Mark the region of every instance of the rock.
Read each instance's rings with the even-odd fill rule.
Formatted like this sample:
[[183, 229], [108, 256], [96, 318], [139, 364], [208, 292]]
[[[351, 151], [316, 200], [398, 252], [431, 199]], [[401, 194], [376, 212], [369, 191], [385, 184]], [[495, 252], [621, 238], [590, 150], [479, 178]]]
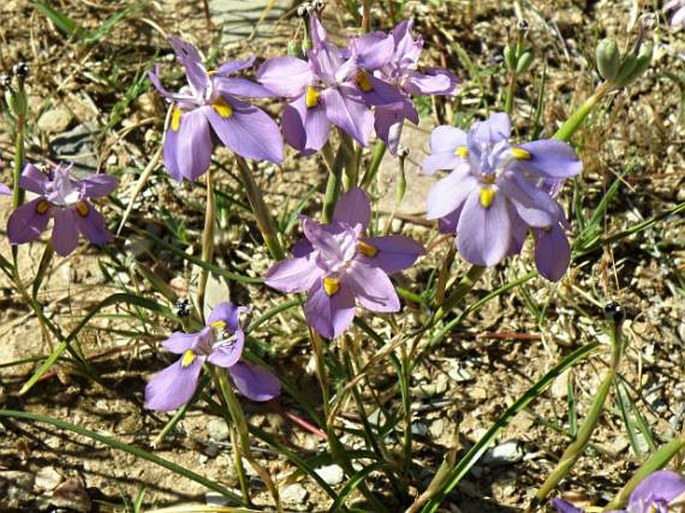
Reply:
[[216, 506], [226, 506], [229, 504], [229, 500], [224, 496], [217, 492], [211, 491], [205, 494], [205, 501], [207, 505]]
[[450, 360], [450, 368], [448, 371], [448, 376], [455, 381], [459, 383], [465, 382], [473, 379], [473, 375], [470, 369], [473, 365], [469, 362], [457, 360]]
[[45, 132], [55, 134], [63, 132], [69, 127], [73, 119], [73, 113], [64, 107], [59, 107], [45, 111], [36, 122], [39, 129]]
[[323, 480], [329, 485], [336, 485], [342, 482], [344, 477], [344, 473], [342, 468], [338, 465], [334, 464], [333, 465], [323, 466], [316, 469], [315, 471], [319, 476]]
[[51, 501], [52, 505], [58, 508], [68, 508], [81, 513], [89, 513], [92, 508], [92, 502], [86, 490], [85, 485], [82, 479], [78, 477], [73, 477], [68, 479], [54, 490]]
[[10, 502], [22, 500], [26, 498], [32, 491], [34, 486], [35, 478], [33, 474], [29, 472], [17, 471], [2, 471], [0, 474], [0, 497], [4, 496]]
[[283, 502], [293, 505], [303, 504], [306, 500], [308, 496], [308, 492], [302, 485], [298, 484], [293, 484], [286, 487], [280, 491], [280, 496]]
[[497, 466], [513, 464], [523, 459], [524, 453], [520, 440], [516, 439], [510, 439], [488, 450], [483, 458], [483, 463], [492, 466]]
[[50, 491], [56, 488], [64, 479], [62, 475], [60, 475], [54, 467], [44, 467], [36, 474], [35, 481], [35, 487], [43, 491]]
[[61, 133], [50, 142], [50, 148], [51, 152], [59, 160], [67, 160], [74, 163], [75, 169], [86, 170], [92, 172], [96, 170], [98, 163], [97, 157], [95, 135], [98, 129], [98, 124], [94, 122], [87, 122], [76, 126], [70, 131]]
[[413, 435], [420, 436], [425, 436], [428, 432], [428, 427], [425, 423], [419, 422], [413, 422], [411, 428], [411, 432]]
[[207, 431], [210, 439], [214, 441], [224, 441], [228, 440], [229, 436], [229, 429], [224, 419], [216, 418], [208, 421], [207, 426]]

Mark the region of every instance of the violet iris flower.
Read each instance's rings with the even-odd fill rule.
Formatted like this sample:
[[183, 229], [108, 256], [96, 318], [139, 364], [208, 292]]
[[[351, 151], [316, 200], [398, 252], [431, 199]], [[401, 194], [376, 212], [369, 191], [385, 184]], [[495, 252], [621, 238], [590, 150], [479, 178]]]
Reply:
[[5, 185], [0, 183], [0, 195], [11, 195], [12, 193], [11, 189]]
[[374, 312], [397, 312], [400, 308], [399, 298], [388, 275], [410, 267], [419, 256], [425, 253], [423, 247], [408, 237], [398, 235], [366, 238], [363, 234], [369, 223], [371, 210], [368, 198], [360, 188], [353, 188], [339, 198], [334, 211], [333, 223], [323, 226], [308, 218], [303, 216], [303, 231], [306, 239], [297, 243], [293, 251], [294, 257], [275, 264], [265, 275], [264, 281], [267, 285], [286, 293], [308, 292], [305, 313], [309, 326], [323, 336], [330, 339], [338, 337], [349, 327], [355, 315], [355, 303]]
[[111, 176], [103, 174], [94, 174], [80, 181], [71, 174], [72, 166], [59, 165], [52, 167], [49, 177], [29, 162], [22, 172], [19, 184], [21, 188], [39, 195], [39, 197], [22, 205], [13, 212], [8, 219], [7, 232], [11, 244], [20, 244], [36, 240], [46, 228], [50, 218], [55, 219], [52, 234], [52, 246], [57, 253], [63, 256], [70, 254], [78, 244], [79, 232], [85, 236], [91, 243], [101, 245], [111, 241], [113, 235], [107, 230], [104, 218], [88, 199], [106, 196], [116, 188], [116, 179]]
[[[670, 512], [669, 506], [685, 504], [685, 478], [671, 471], [664, 470], [653, 473], [643, 480], [631, 494], [626, 510], [613, 510], [606, 513], [666, 513]], [[559, 513], [584, 513], [582, 509], [577, 508], [565, 500], [553, 499], [552, 503]]]
[[540, 273], [549, 280], [559, 280], [563, 274], [570, 258], [570, 248], [561, 227], [565, 222], [561, 207], [542, 186], [544, 182], [562, 180], [580, 172], [582, 165], [572, 147], [565, 142], [548, 139], [513, 145], [509, 142], [511, 131], [509, 117], [503, 113], [495, 113], [488, 120], [475, 123], [467, 133], [452, 126], [439, 126], [431, 135], [431, 154], [423, 162], [423, 169], [429, 175], [440, 169], [451, 170], [450, 174], [435, 184], [430, 191], [427, 200], [427, 218], [441, 220], [441, 230], [456, 231], [458, 249], [464, 259], [475, 265], [494, 266], [507, 256], [520, 253], [529, 228], [537, 235], [536, 260]]
[[239, 321], [239, 315], [247, 309], [228, 302], [222, 302], [215, 307], [208, 318], [206, 327], [196, 333], [175, 332], [161, 344], [170, 352], [182, 355], [177, 361], [154, 376], [148, 383], [145, 390], [145, 408], [161, 411], [173, 410], [188, 402], [192, 397], [197, 387], [199, 377], [205, 361], [211, 364], [227, 369], [236, 387], [243, 396], [255, 401], [267, 401], [280, 394], [280, 384], [277, 378], [267, 370], [259, 366], [241, 360], [245, 337]]
[[352, 41], [353, 51], [358, 56], [358, 64], [361, 68], [373, 70], [374, 75], [402, 91], [403, 97], [401, 101], [391, 104], [377, 106], [374, 112], [375, 130], [379, 138], [385, 142], [392, 153], [396, 153], [399, 143], [403, 121], [408, 120], [416, 125], [419, 121], [418, 113], [409, 95], [419, 96], [428, 95], [451, 95], [455, 93], [458, 78], [451, 71], [440, 68], [428, 68], [418, 72], [418, 64], [424, 43], [421, 35], [415, 39], [412, 35], [413, 20], [407, 20], [398, 24], [389, 36], [379, 32], [364, 35]]
[[191, 182], [197, 180], [209, 168], [212, 151], [212, 132], [229, 149], [243, 157], [280, 163], [283, 157], [283, 144], [278, 126], [264, 111], [237, 97], [266, 97], [271, 95], [265, 88], [248, 80], [228, 77], [232, 73], [250, 67], [254, 61], [254, 57], [246, 61], [235, 61], [224, 64], [214, 73], [207, 72], [196, 49], [180, 39], [171, 37], [169, 41], [180, 63], [184, 66], [188, 84], [177, 93], [171, 93], [162, 86], [158, 74], [158, 69], [147, 74], [162, 96], [174, 103], [170, 125], [164, 136], [164, 161], [172, 177], [179, 182], [185, 178]]
[[346, 49], [340, 48], [329, 41], [325, 30], [316, 16], [312, 16], [310, 22], [313, 46], [306, 61], [292, 56], [286, 56], [270, 59], [261, 65], [257, 73], [257, 80], [275, 94], [290, 100], [283, 111], [282, 124], [285, 139], [288, 144], [305, 155], [312, 154], [321, 149], [329, 137], [331, 124], [337, 126], [363, 146], [367, 146], [373, 130], [373, 115], [369, 106], [401, 101], [402, 97], [397, 90], [357, 66], [357, 57]]
[[669, 0], [664, 4], [663, 8], [665, 12], [673, 11], [670, 22], [672, 28], [676, 28], [680, 27], [685, 28], [685, 0]]

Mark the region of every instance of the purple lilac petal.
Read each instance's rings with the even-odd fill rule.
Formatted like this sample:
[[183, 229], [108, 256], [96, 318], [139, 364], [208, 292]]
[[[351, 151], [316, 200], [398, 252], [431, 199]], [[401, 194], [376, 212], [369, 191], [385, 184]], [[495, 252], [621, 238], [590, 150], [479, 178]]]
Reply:
[[528, 235], [528, 227], [518, 214], [514, 206], [510, 202], [508, 210], [511, 222], [511, 237], [509, 247], [507, 252], [507, 256], [517, 255], [521, 252], [526, 239]]
[[192, 182], [196, 180], [207, 170], [211, 162], [212, 140], [208, 122], [203, 111], [211, 107], [205, 107], [183, 113], [180, 120], [179, 130], [175, 131], [171, 126], [166, 132], [163, 145], [164, 155], [164, 161], [172, 177], [180, 183], [184, 178]]
[[48, 212], [41, 214], [37, 212], [37, 205], [45, 198], [36, 198], [13, 211], [8, 220], [7, 229], [8, 238], [11, 244], [19, 244], [29, 242], [38, 238], [42, 232], [46, 229], [50, 216]]
[[49, 180], [46, 174], [42, 172], [35, 166], [29, 163], [24, 168], [21, 175], [19, 184], [21, 188], [34, 193], [42, 195], [46, 195], [47, 193], [46, 186]]
[[105, 174], [94, 174], [80, 181], [84, 189], [83, 197], [103, 197], [108, 195], [116, 189], [117, 185], [117, 180], [113, 176]]
[[570, 261], [570, 246], [566, 236], [563, 230], [557, 222], [549, 229], [535, 230], [536, 237], [535, 254], [536, 267], [542, 276], [551, 281], [557, 281], [561, 279], [568, 268]]
[[169, 337], [169, 338], [162, 342], [162, 346], [169, 351], [176, 354], [182, 354], [186, 351], [200, 345], [201, 343], [201, 339], [206, 338], [210, 335], [210, 328], [205, 328], [198, 332], [194, 333], [173, 332]]
[[326, 114], [330, 122], [339, 127], [363, 146], [367, 146], [373, 129], [373, 115], [371, 111], [364, 103], [358, 95], [349, 87], [341, 87], [338, 89], [327, 89], [321, 94], [326, 107]]
[[281, 394], [281, 386], [278, 378], [266, 369], [260, 366], [243, 361], [241, 361], [229, 368], [229, 372], [236, 387], [242, 395], [254, 401], [263, 402], [270, 400]]
[[455, 127], [447, 125], [442, 125], [433, 130], [430, 140], [431, 154], [423, 160], [422, 165], [425, 174], [431, 175], [440, 169], [454, 169], [461, 162], [465, 162], [464, 158], [458, 156], [456, 153], [457, 148], [467, 146], [467, 134], [463, 131]]
[[352, 264], [343, 278], [343, 283], [348, 282], [361, 306], [369, 310], [376, 312], [396, 312], [400, 310], [400, 303], [393, 284], [385, 272], [381, 269], [377, 267], [367, 265], [360, 261], [352, 262]]
[[54, 219], [54, 224], [52, 232], [52, 245], [55, 251], [62, 256], [67, 256], [77, 247], [79, 234], [75, 219], [79, 215], [71, 208], [66, 208], [52, 207], [52, 215]]
[[341, 335], [351, 324], [355, 315], [355, 303], [353, 290], [345, 282], [341, 282], [339, 292], [329, 297], [323, 289], [322, 280], [317, 280], [314, 285], [309, 291], [305, 307], [305, 313], [308, 323], [316, 332], [329, 339], [334, 339]]
[[418, 257], [425, 254], [425, 249], [411, 238], [400, 235], [389, 235], [391, 236], [373, 237], [363, 240], [378, 251], [374, 257], [361, 256], [357, 258], [361, 261], [369, 265], [377, 267], [387, 274], [392, 274], [408, 268], [412, 266]]
[[555, 201], [545, 192], [531, 183], [526, 179], [512, 172], [501, 179], [497, 182], [500, 189], [507, 196], [514, 206], [518, 214], [524, 222], [533, 227], [547, 227], [557, 222], [558, 212], [558, 207]]
[[264, 283], [271, 287], [286, 293], [297, 293], [307, 291], [316, 281], [321, 279], [323, 275], [323, 271], [317, 266], [312, 255], [302, 257], [286, 259], [277, 263], [268, 270], [264, 277]]
[[84, 217], [75, 212], [74, 217], [76, 222], [76, 226], [81, 233], [92, 243], [98, 245], [102, 245], [111, 242], [112, 235], [107, 228], [104, 216], [94, 208], [92, 204], [88, 202], [88, 214]]
[[319, 48], [328, 43], [328, 37], [327, 32], [316, 15], [312, 15], [310, 19], [310, 27], [312, 42], [315, 48]]
[[472, 264], [491, 267], [500, 262], [505, 256], [509, 247], [511, 232], [511, 222], [507, 210], [506, 198], [502, 194], [496, 193], [489, 208], [485, 208], [481, 205], [479, 194], [474, 192], [467, 198], [462, 211], [457, 229], [457, 248], [462, 257]]
[[257, 71], [257, 80], [269, 90], [279, 96], [287, 98], [292, 98], [302, 94], [306, 87], [313, 82], [314, 78], [309, 65], [306, 61], [290, 56], [283, 56], [270, 59], [263, 63]]
[[405, 116], [402, 109], [397, 109], [392, 106], [378, 106], [374, 112], [374, 128], [377, 135], [381, 140], [385, 142], [392, 155], [396, 155], [398, 148]]
[[379, 68], [386, 64], [393, 56], [395, 44], [393, 36], [380, 31], [376, 31], [353, 39], [350, 43], [353, 54], [356, 58], [358, 66], [365, 69], [372, 70]]
[[187, 403], [192, 397], [196, 389], [204, 357], [198, 356], [187, 368], [182, 365], [183, 358], [181, 358], [155, 375], [147, 384], [145, 390], [145, 408], [160, 411], [168, 411], [173, 410]]
[[456, 232], [459, 220], [463, 206], [453, 212], [444, 217], [443, 217], [438, 220], [438, 229], [439, 233], [448, 234], [455, 234]]
[[168, 37], [168, 41], [172, 47], [180, 63], [184, 66], [188, 82], [195, 93], [196, 97], [207, 97], [207, 92], [210, 86], [210, 79], [207, 72], [202, 63], [201, 57], [194, 46], [176, 37]]
[[457, 78], [455, 74], [448, 70], [440, 69], [425, 70], [423, 74], [416, 71], [411, 71], [403, 84], [404, 89], [411, 94], [418, 96], [427, 95], [449, 95], [454, 94], [457, 84]]
[[303, 216], [303, 231], [306, 237], [317, 251], [317, 264], [325, 267], [325, 262], [341, 262], [346, 261], [353, 257], [356, 252], [356, 240], [358, 233], [354, 228], [340, 223], [336, 223], [322, 226], [311, 219]]
[[222, 344], [216, 347], [212, 353], [208, 356], [208, 361], [214, 365], [225, 368], [229, 368], [236, 364], [241, 357], [244, 346], [244, 332], [240, 329], [235, 332], [235, 339], [228, 343]]
[[365, 103], [370, 106], [391, 105], [398, 103], [403, 103], [407, 101], [406, 94], [399, 89], [372, 75], [368, 75], [368, 79], [372, 87], [370, 91], [367, 92], [361, 91], [361, 95]]
[[314, 251], [312, 244], [305, 237], [294, 244], [292, 250], [293, 256], [297, 258], [303, 257]]
[[267, 98], [275, 95], [270, 89], [246, 79], [229, 77], [213, 76], [213, 81], [214, 87], [222, 96], [231, 95], [252, 98]]
[[582, 169], [582, 163], [571, 145], [562, 141], [548, 139], [529, 142], [518, 146], [529, 152], [532, 158], [528, 160], [523, 160], [517, 161], [517, 166], [528, 172], [539, 174], [544, 177], [561, 178], [567, 178], [578, 174]]
[[661, 470], [653, 473], [642, 481], [635, 489], [631, 495], [629, 502], [629, 507], [643, 506], [645, 512], [650, 511], [649, 506], [660, 501], [669, 504], [685, 493], [685, 477], [679, 475], [671, 471], [665, 470]]
[[225, 301], [216, 305], [213, 309], [207, 320], [208, 325], [218, 321], [222, 321], [226, 323], [227, 326], [232, 333], [236, 333], [240, 328], [239, 318], [241, 313], [247, 311], [246, 307], [238, 306], [230, 302]]
[[508, 141], [511, 134], [511, 127], [509, 118], [506, 113], [493, 113], [487, 120], [478, 122], [472, 126], [467, 135], [467, 146], [474, 157], [479, 158], [481, 152], [485, 149], [490, 148], [501, 141]]
[[224, 145], [239, 155], [256, 160], [266, 160], [280, 165], [283, 158], [283, 144], [279, 128], [273, 120], [262, 110], [246, 102], [227, 97], [224, 98], [233, 110], [229, 117], [224, 117], [220, 115], [211, 107], [201, 109], [206, 116], [218, 137]]
[[427, 219], [438, 219], [446, 216], [453, 212], [462, 206], [470, 194], [478, 195], [477, 190], [480, 185], [478, 180], [470, 174], [470, 169], [468, 165], [462, 161], [457, 168], [444, 178], [440, 180], [432, 186], [428, 194], [427, 201]]
[[324, 107], [320, 104], [311, 108], [306, 107], [305, 95], [303, 95], [286, 105], [283, 113], [282, 122], [284, 137], [288, 144], [299, 151], [304, 155], [309, 155], [319, 151], [327, 141], [329, 137], [330, 125]]
[[11, 189], [4, 184], [1, 184], [0, 182], [0, 195], [11, 195], [12, 193]]
[[223, 64], [216, 70], [216, 75], [228, 75], [242, 70], [251, 67], [254, 63], [257, 57], [253, 54], [246, 60], [241, 60], [231, 61]]
[[339, 198], [334, 209], [333, 218], [333, 222], [345, 223], [356, 229], [360, 233], [366, 229], [369, 223], [371, 215], [371, 207], [368, 198], [361, 188], [357, 187], [353, 187]]
[[577, 508], [568, 502], [557, 498], [553, 498], [552, 501], [553, 506], [557, 509], [558, 513], [584, 513], [584, 510]]

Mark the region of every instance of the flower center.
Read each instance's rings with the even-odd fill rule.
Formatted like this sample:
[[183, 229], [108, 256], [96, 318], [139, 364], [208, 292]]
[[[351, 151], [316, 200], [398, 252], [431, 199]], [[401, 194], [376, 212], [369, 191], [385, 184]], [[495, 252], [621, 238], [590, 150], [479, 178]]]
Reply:
[[374, 89], [372, 84], [369, 78], [368, 73], [362, 70], [358, 70], [354, 77], [354, 81], [363, 92], [370, 92]]
[[316, 89], [316, 88], [312, 86], [308, 86], [306, 90], [305, 99], [305, 103], [307, 108], [314, 108], [319, 104], [320, 100], [321, 92]]
[[378, 253], [378, 249], [370, 244], [360, 240], [357, 244], [357, 248], [360, 253], [365, 256], [371, 258], [375, 257]]
[[461, 158], [467, 158], [469, 155], [469, 151], [467, 147], [465, 146], [459, 146], [454, 150], [455, 155]]
[[171, 123], [171, 128], [174, 132], [178, 132], [180, 128], [181, 119], [182, 115], [182, 111], [178, 107], [174, 107], [172, 112]]
[[516, 160], [529, 160], [532, 158], [532, 154], [526, 150], [524, 149], [514, 147], [510, 150], [513, 156]]
[[323, 287], [326, 294], [330, 297], [336, 294], [340, 289], [340, 279], [331, 277], [325, 277], [323, 280]]
[[184, 353], [182, 357], [181, 364], [181, 366], [185, 368], [189, 366], [195, 361], [197, 357], [194, 352], [190, 349], [189, 349], [184, 352]]
[[76, 203], [75, 208], [77, 212], [80, 216], [84, 218], [88, 216], [89, 210], [89, 206], [87, 202], [82, 200]]
[[491, 206], [494, 200], [496, 193], [495, 189], [488, 187], [483, 187], [480, 191], [480, 202], [483, 207], [487, 209]]
[[218, 97], [212, 104], [212, 108], [223, 118], [230, 118], [233, 114], [233, 110], [231, 106], [222, 97]]

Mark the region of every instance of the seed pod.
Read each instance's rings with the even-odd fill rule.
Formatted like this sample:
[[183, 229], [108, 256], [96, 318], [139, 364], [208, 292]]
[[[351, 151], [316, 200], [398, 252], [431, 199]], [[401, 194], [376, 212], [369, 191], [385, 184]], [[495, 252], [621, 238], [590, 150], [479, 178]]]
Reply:
[[623, 57], [620, 67], [613, 81], [618, 87], [625, 87], [627, 83], [626, 79], [632, 74], [635, 69], [637, 65], [637, 57], [634, 53], [630, 52]]
[[616, 76], [621, 65], [621, 57], [617, 42], [612, 38], [607, 38], [600, 41], [595, 50], [597, 67], [601, 77], [607, 80], [613, 80]]
[[526, 49], [520, 56], [516, 65], [516, 70], [517, 74], [521, 74], [528, 70], [533, 61], [534, 55], [530, 49]]
[[506, 45], [503, 51], [504, 60], [506, 65], [507, 69], [511, 71], [516, 69], [517, 62], [515, 51], [510, 45]]
[[301, 41], [292, 40], [288, 42], [287, 53], [289, 56], [293, 56], [304, 60], [304, 55]]
[[626, 85], [633, 82], [643, 74], [649, 66], [651, 62], [653, 54], [653, 45], [650, 43], [646, 43], [642, 45], [636, 61], [636, 65], [631, 74], [627, 78]]

